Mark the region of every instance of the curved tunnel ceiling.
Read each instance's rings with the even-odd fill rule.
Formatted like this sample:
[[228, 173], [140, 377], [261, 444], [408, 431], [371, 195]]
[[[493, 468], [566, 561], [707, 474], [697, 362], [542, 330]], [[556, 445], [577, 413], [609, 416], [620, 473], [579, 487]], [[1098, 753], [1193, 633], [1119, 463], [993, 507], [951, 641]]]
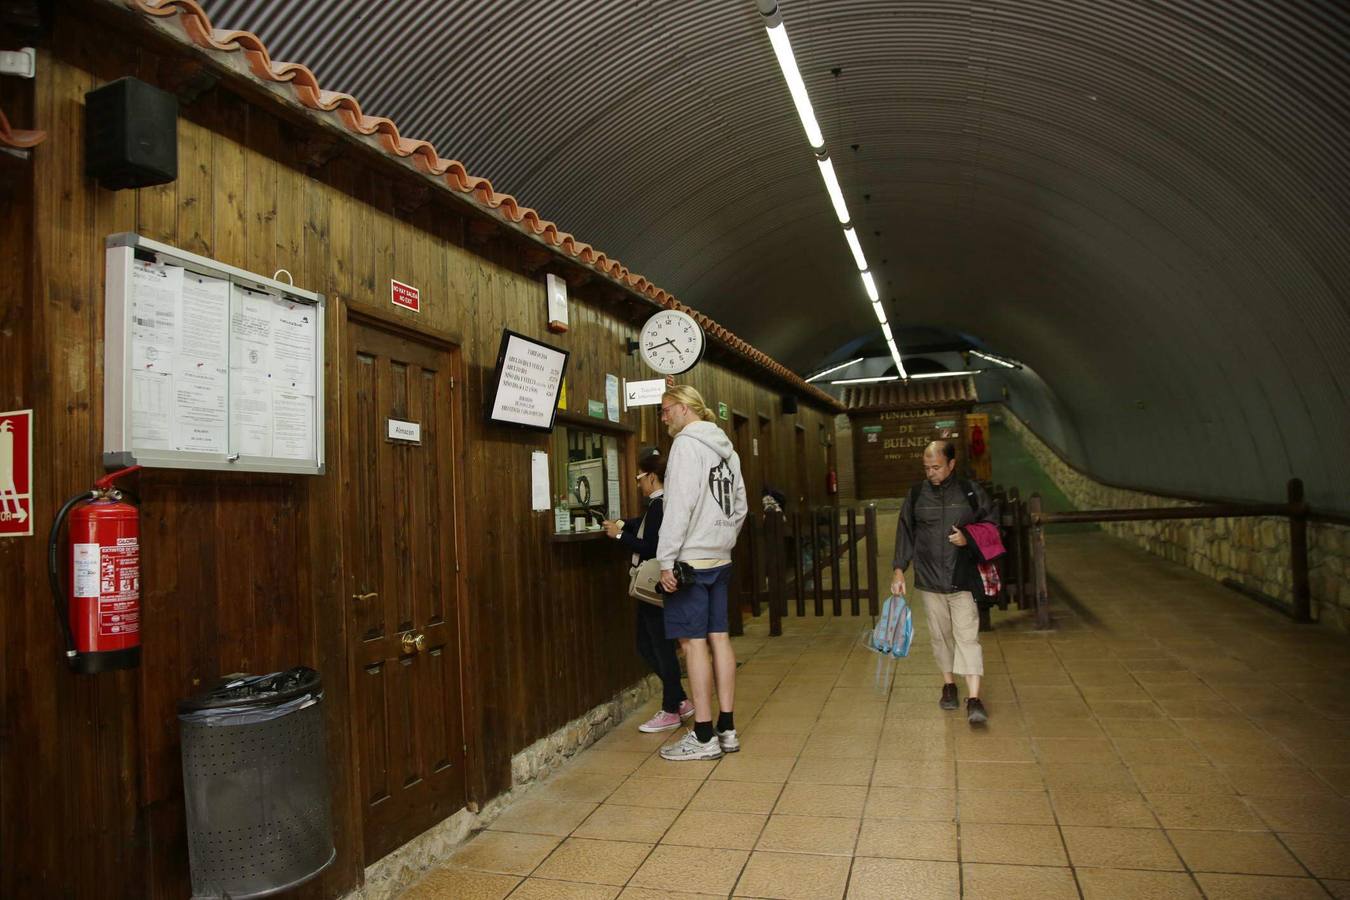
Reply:
[[[960, 331], [1031, 365], [1061, 400], [1084, 467], [1105, 479], [1220, 496], [1276, 499], [1287, 477], [1303, 476], [1314, 504], [1350, 511], [1350, 176], [1350, 5], [1340, 2], [1013, 0], [780, 0], [781, 12], [892, 323]], [[565, 227], [804, 374], [876, 326], [752, 0], [569, 3], [313, 0], [206, 0], [215, 25], [255, 31], [278, 58], [309, 64], [326, 88], [353, 93], [369, 114], [385, 115]]]

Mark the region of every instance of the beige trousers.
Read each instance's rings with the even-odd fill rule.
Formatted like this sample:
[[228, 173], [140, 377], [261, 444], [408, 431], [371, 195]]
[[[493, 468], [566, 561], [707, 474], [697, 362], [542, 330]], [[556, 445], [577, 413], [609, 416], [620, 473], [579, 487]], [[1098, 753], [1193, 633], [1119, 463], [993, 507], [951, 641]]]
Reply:
[[983, 675], [982, 649], [978, 639], [979, 621], [977, 606], [970, 592], [940, 593], [917, 590], [917, 595], [924, 605], [934, 657], [940, 672], [962, 675]]

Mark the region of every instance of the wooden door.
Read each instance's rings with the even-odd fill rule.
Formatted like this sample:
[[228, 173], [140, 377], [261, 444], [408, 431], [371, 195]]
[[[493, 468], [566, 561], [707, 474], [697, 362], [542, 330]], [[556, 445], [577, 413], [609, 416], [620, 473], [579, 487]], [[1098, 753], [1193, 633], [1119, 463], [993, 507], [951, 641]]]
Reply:
[[[364, 816], [365, 862], [371, 863], [461, 808], [465, 801], [465, 751], [462, 731], [459, 609], [454, 474], [456, 422], [452, 394], [452, 355], [446, 350], [353, 321], [349, 323], [348, 372], [345, 382], [347, 476], [345, 487], [345, 576], [351, 595], [347, 602], [353, 685], [353, 730]], [[389, 419], [420, 425], [420, 443], [390, 439]]]

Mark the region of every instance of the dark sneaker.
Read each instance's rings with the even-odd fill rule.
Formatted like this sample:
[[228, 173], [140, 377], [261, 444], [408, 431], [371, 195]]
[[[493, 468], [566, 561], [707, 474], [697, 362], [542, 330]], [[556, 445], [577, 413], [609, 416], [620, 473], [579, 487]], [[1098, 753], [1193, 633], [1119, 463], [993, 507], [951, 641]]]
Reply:
[[939, 704], [942, 709], [947, 710], [955, 710], [959, 708], [957, 689], [956, 684], [944, 684]]
[[969, 724], [975, 725], [987, 723], [988, 719], [988, 714], [980, 699], [976, 697], [972, 697], [967, 699], [967, 716]]

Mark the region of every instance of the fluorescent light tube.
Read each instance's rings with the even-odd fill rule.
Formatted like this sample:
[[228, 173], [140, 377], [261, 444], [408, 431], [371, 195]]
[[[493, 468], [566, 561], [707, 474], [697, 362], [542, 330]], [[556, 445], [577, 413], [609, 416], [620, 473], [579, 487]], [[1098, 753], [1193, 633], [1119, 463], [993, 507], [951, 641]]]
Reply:
[[837, 217], [840, 224], [847, 225], [850, 220], [848, 209], [831, 160], [828, 156], [817, 159], [818, 166]]
[[884, 308], [879, 302], [873, 302], [872, 307], [879, 323], [883, 325], [886, 324], [887, 320]]
[[1016, 364], [1003, 359], [977, 350], [971, 349], [970, 354], [998, 365], [1007, 368], [1019, 368]]
[[818, 151], [824, 148], [823, 137], [812, 108], [807, 91], [797, 65], [786, 30], [785, 25], [781, 23], [765, 27], [784, 78], [787, 84], [793, 101], [811, 147]]
[[887, 340], [887, 344], [897, 368], [900, 378], [909, 378], [904, 367], [900, 354], [896, 345], [893, 340]]
[[900, 376], [892, 375], [884, 376], [868, 377], [851, 379], [837, 380], [832, 381], [831, 384], [840, 385], [885, 382], [898, 380]]
[[863, 361], [864, 357], [860, 357], [824, 370], [804, 380], [809, 383], [825, 376]]
[[966, 371], [946, 372], [922, 373], [908, 376], [910, 380], [925, 379], [952, 378], [961, 377], [978, 373], [985, 370], [964, 370]]
[[[879, 294], [872, 275], [869, 271], [862, 271], [861, 275], [868, 297], [876, 305], [879, 300]], [[883, 322], [885, 317], [882, 317]]]
[[893, 337], [890, 325], [886, 321], [881, 324], [882, 331], [888, 343], [893, 341]]
[[854, 228], [850, 226], [845, 226], [844, 233], [850, 249], [852, 252], [857, 266], [860, 271], [866, 271], [868, 267], [865, 258], [861, 245]]

